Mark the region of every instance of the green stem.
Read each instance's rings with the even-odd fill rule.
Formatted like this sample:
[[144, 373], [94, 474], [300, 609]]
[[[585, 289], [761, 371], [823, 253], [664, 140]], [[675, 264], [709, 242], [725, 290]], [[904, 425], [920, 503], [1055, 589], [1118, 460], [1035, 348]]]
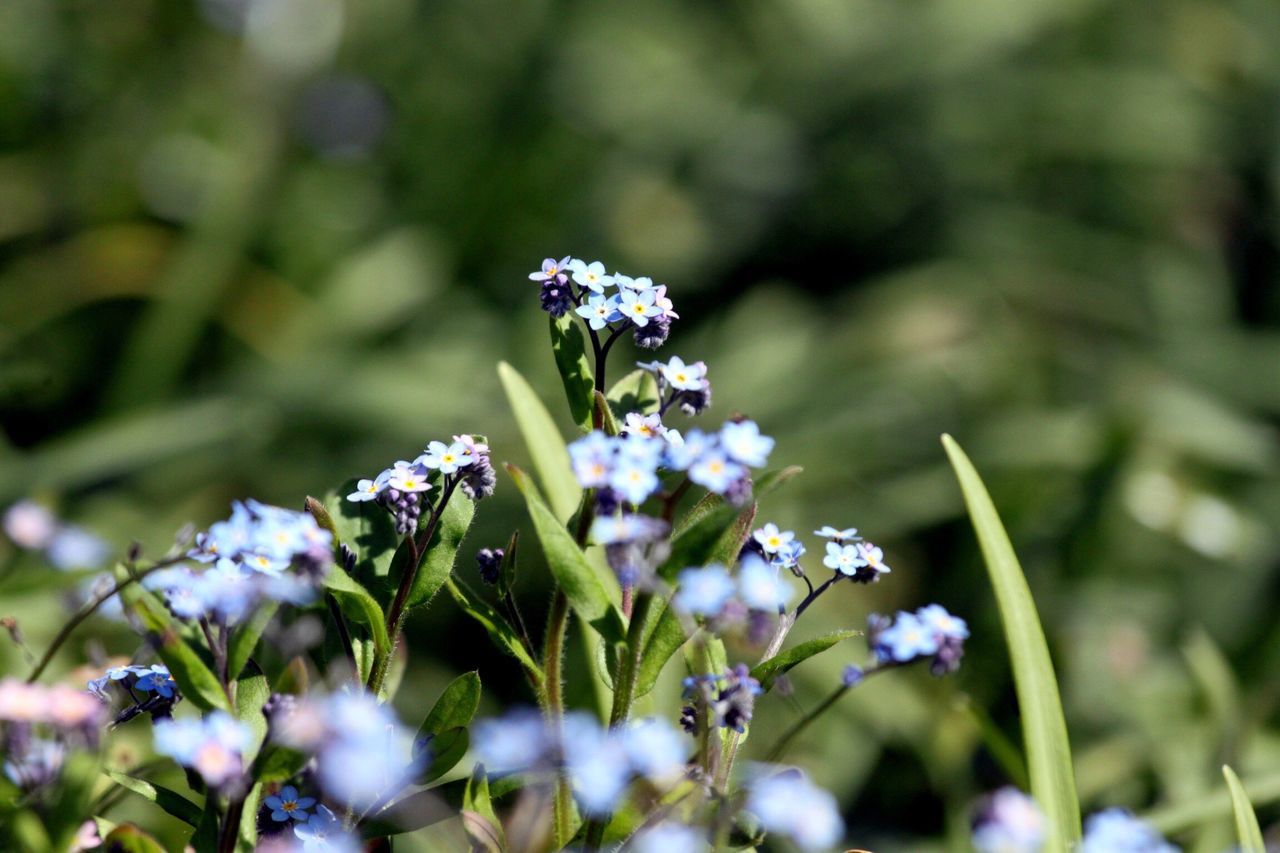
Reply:
[[[559, 739], [564, 714], [562, 673], [564, 644], [569, 617], [569, 607], [567, 597], [563, 591], [557, 588], [548, 619], [544, 652], [544, 680], [545, 714]], [[556, 846], [561, 848], [567, 844], [572, 833], [572, 815], [571, 794], [568, 779], [561, 773], [557, 779], [554, 806]]]
[[766, 760], [770, 762], [776, 762], [786, 750], [792, 740], [801, 733], [815, 720], [829, 709], [846, 693], [852, 688], [845, 686], [841, 686], [825, 700], [790, 727], [778, 740], [769, 752]]
[[629, 715], [644, 649], [644, 626], [654, 598], [653, 592], [641, 591], [637, 596], [626, 639], [627, 644], [626, 652], [621, 661], [615, 686], [614, 699], [610, 719], [610, 725], [615, 726], [625, 721]]

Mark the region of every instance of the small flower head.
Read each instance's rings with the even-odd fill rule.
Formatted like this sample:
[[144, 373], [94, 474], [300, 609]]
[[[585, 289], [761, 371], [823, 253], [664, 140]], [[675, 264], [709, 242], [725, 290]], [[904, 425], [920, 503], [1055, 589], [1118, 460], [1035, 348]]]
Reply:
[[503, 549], [491, 549], [485, 548], [477, 552], [476, 558], [481, 578], [485, 584], [492, 585], [498, 582], [501, 568], [505, 553]]
[[757, 816], [764, 830], [788, 837], [803, 850], [826, 850], [835, 846], [844, 832], [844, 826], [834, 797], [828, 792], [816, 786], [798, 770], [785, 770], [780, 773], [763, 777], [753, 783], [745, 808]]
[[783, 545], [794, 540], [796, 534], [792, 531], [782, 531], [775, 523], [767, 523], [761, 528], [753, 532], [752, 537], [767, 556], [777, 554]]
[[4, 515], [2, 525], [6, 534], [15, 545], [21, 548], [31, 550], [43, 549], [52, 541], [58, 529], [58, 519], [47, 509], [31, 500], [22, 500], [8, 507]]
[[607, 297], [603, 295], [595, 295], [588, 298], [585, 303], [575, 308], [575, 313], [584, 318], [592, 329], [597, 330], [603, 329], [610, 323], [622, 319], [622, 315], [618, 309], [618, 303], [616, 297]]
[[354, 502], [363, 502], [375, 500], [387, 485], [386, 481], [373, 480], [367, 479], [360, 479], [357, 483], [355, 490], [347, 495], [347, 500]]
[[627, 414], [621, 430], [623, 434], [631, 435], [645, 439], [661, 437], [666, 431], [660, 415], [656, 414], [645, 415], [635, 412]]
[[869, 542], [858, 542], [855, 547], [858, 549], [859, 555], [865, 563], [865, 565], [878, 574], [886, 574], [891, 572], [891, 568], [883, 562], [883, 550]]
[[727, 570], [721, 565], [711, 565], [706, 567], [686, 569], [679, 574], [677, 590], [672, 600], [676, 606], [693, 615], [711, 617], [718, 615], [736, 591], [737, 587]]
[[1177, 853], [1178, 849], [1165, 841], [1153, 827], [1123, 809], [1113, 808], [1092, 815], [1085, 821], [1083, 841], [1080, 848], [1081, 853]]
[[860, 541], [862, 537], [859, 536], [856, 528], [838, 529], [829, 525], [825, 525], [821, 529], [814, 531], [815, 535], [828, 539], [836, 543], [842, 543]]
[[584, 288], [592, 291], [597, 294], [602, 294], [605, 288], [613, 286], [615, 282], [613, 276], [606, 274], [604, 263], [597, 261], [589, 263], [579, 260], [572, 260], [569, 265], [573, 280]]
[[341, 820], [329, 809], [321, 803], [305, 823], [298, 823], [293, 826], [294, 837], [301, 842], [304, 853], [356, 853], [363, 848], [354, 836], [345, 829]]
[[972, 843], [977, 853], [1039, 853], [1042, 849], [1046, 834], [1046, 822], [1043, 814], [1032, 799], [1015, 788], [1007, 787], [994, 793], [982, 805], [974, 821]]
[[688, 474], [691, 481], [717, 494], [724, 494], [738, 481], [747, 475], [746, 469], [734, 462], [723, 452], [716, 450], [702, 455], [689, 467]]
[[292, 786], [285, 786], [276, 794], [266, 797], [263, 802], [266, 807], [271, 810], [271, 820], [278, 822], [296, 821], [303, 822], [309, 820], [310, 814], [307, 810], [316, 804], [315, 798], [309, 797], [300, 797], [296, 788]]
[[541, 269], [528, 275], [529, 280], [542, 282], [549, 281], [557, 281], [563, 284], [567, 279], [567, 273], [573, 259], [567, 256], [559, 260], [549, 257], [542, 262]]
[[652, 318], [662, 314], [662, 309], [655, 304], [655, 294], [653, 290], [643, 290], [638, 292], [633, 290], [622, 289], [617, 296], [618, 301], [617, 308], [621, 315], [639, 327], [647, 326]]
[[478, 760], [490, 774], [502, 775], [543, 766], [551, 756], [553, 744], [549, 738], [543, 718], [537, 711], [530, 709], [516, 709], [499, 718], [484, 719], [477, 722], [472, 731], [472, 744]]
[[597, 430], [569, 444], [568, 448], [575, 475], [579, 483], [585, 488], [599, 488], [608, 485], [615, 453], [615, 446], [612, 440], [602, 432]]
[[672, 356], [667, 363], [661, 366], [660, 371], [661, 377], [674, 388], [683, 391], [695, 391], [700, 389], [704, 383], [707, 371], [706, 364], [700, 361], [687, 365], [679, 356]]
[[242, 754], [251, 742], [251, 734], [248, 728], [225, 712], [216, 711], [201, 719], [168, 720], [156, 723], [154, 727], [155, 748], [159, 753], [169, 756], [182, 765], [194, 769], [213, 787], [221, 787], [238, 779], [243, 771]]
[[720, 435], [722, 445], [731, 458], [745, 465], [758, 468], [765, 465], [776, 441], [772, 438], [761, 434], [759, 427], [755, 422], [748, 420], [737, 422], [731, 421], [723, 425]]
[[939, 649], [939, 637], [923, 622], [915, 614], [900, 612], [892, 626], [879, 633], [877, 639], [876, 652], [881, 659], [900, 663], [907, 663], [917, 658], [934, 654]]
[[798, 575], [801, 573], [798, 571], [799, 561], [806, 552], [805, 546], [798, 540], [790, 540], [782, 544], [770, 560], [773, 565], [789, 569]]
[[633, 455], [625, 454], [619, 456], [608, 481], [609, 487], [633, 505], [641, 504], [658, 489], [661, 483], [656, 473], [656, 460], [649, 460]]
[[441, 473], [446, 475], [455, 473], [460, 468], [471, 465], [474, 459], [470, 449], [463, 441], [454, 441], [450, 446], [438, 441], [431, 441], [424, 453], [415, 461], [428, 469], [438, 469]]
[[846, 687], [854, 687], [861, 683], [865, 677], [865, 672], [861, 667], [854, 665], [847, 665], [844, 669], [842, 675], [842, 684]]
[[836, 542], [828, 542], [826, 546], [826, 555], [823, 560], [824, 565], [846, 576], [853, 577], [857, 574], [859, 569], [866, 567], [867, 563], [856, 546], [851, 544], [840, 544]]
[[778, 568], [767, 564], [753, 553], [744, 558], [738, 573], [738, 595], [743, 604], [751, 610], [774, 613], [781, 611], [791, 599], [794, 590], [779, 576]]

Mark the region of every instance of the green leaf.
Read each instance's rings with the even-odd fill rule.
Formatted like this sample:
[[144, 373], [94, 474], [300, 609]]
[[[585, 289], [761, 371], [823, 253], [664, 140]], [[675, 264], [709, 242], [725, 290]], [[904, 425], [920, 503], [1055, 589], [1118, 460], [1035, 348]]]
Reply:
[[310, 758], [307, 754], [273, 743], [268, 742], [259, 754], [252, 766], [251, 776], [260, 782], [264, 783], [285, 781], [298, 773]]
[[[328, 513], [330, 530], [335, 533], [334, 550], [337, 558], [339, 546], [345, 543], [357, 556], [354, 575], [367, 583], [374, 578], [386, 575], [399, 542], [391, 514], [383, 507], [372, 501], [350, 501], [345, 497], [356, 490], [357, 479], [351, 479], [326, 496], [322, 506]], [[322, 527], [327, 525], [316, 515]]]
[[[416, 781], [420, 784], [427, 784], [436, 780], [448, 773], [465, 755], [470, 745], [468, 729], [462, 727], [445, 729], [433, 735], [429, 743], [423, 745], [423, 749], [430, 748], [430, 762]], [[415, 744], [415, 750], [419, 749]]]
[[219, 818], [220, 814], [218, 808], [205, 808], [189, 842], [189, 846], [199, 853], [206, 853], [217, 849], [219, 837]]
[[193, 827], [198, 824], [203, 809], [180, 794], [172, 790], [118, 771], [107, 769], [102, 772], [118, 785], [154, 803], [166, 812]]
[[[1232, 813], [1232, 802], [1228, 791], [1220, 790], [1188, 798], [1184, 801], [1154, 809], [1141, 817], [1166, 836], [1176, 834], [1198, 826], [1225, 818]], [[1255, 807], [1262, 807], [1280, 801], [1280, 772], [1273, 772], [1260, 777], [1253, 777], [1243, 781], [1242, 787]]]
[[597, 572], [573, 538], [547, 507], [534, 485], [525, 473], [515, 466], [507, 465], [507, 469], [525, 499], [528, 510], [550, 570], [567, 597], [572, 608], [608, 642], [622, 642], [625, 638], [625, 628], [619, 610], [610, 597]]
[[659, 403], [658, 388], [656, 380], [652, 373], [640, 368], [629, 373], [612, 386], [607, 393], [606, 397], [618, 417], [624, 417], [629, 412], [650, 413], [658, 410]]
[[690, 567], [700, 567], [714, 561], [713, 556], [719, 550], [721, 542], [735, 528], [744, 510], [722, 503], [711, 508], [700, 516], [698, 520], [672, 537], [670, 554], [657, 571], [662, 578], [670, 581], [681, 571]]
[[481, 695], [481, 681], [477, 671], [471, 671], [455, 679], [448, 685], [424, 720], [418, 732], [419, 739], [431, 734], [438, 734], [446, 729], [469, 725], [479, 706]]
[[687, 638], [685, 627], [668, 600], [663, 602], [661, 607], [655, 606], [651, 612], [649, 621], [653, 628], [647, 628], [644, 640], [644, 648], [637, 674], [634, 698], [642, 697], [652, 690], [667, 662], [684, 643]]
[[475, 511], [475, 503], [459, 491], [455, 491], [441, 513], [439, 524], [423, 556], [407, 600], [407, 607], [412, 608], [429, 602], [436, 594], [453, 571], [458, 550], [470, 527]]
[[153, 636], [157, 652], [177, 683], [182, 694], [200, 710], [230, 710], [227, 697], [218, 678], [201, 657], [182, 635], [179, 626], [171, 619], [168, 609], [152, 594], [135, 583], [127, 586], [120, 592], [124, 604], [138, 617], [146, 631]]
[[344, 615], [368, 627], [375, 646], [375, 653], [379, 655], [388, 653], [390, 644], [382, 610], [379, 604], [367, 590], [335, 563], [329, 567], [324, 579], [323, 584], [336, 598]]
[[446, 804], [438, 789], [420, 791], [401, 798], [373, 817], [361, 822], [358, 828], [362, 839], [381, 838], [397, 834], [412, 832], [457, 816], [458, 812]]
[[165, 853], [164, 848], [151, 836], [132, 824], [120, 824], [103, 839], [102, 849], [111, 853]]
[[554, 421], [541, 400], [518, 371], [502, 361], [498, 366], [498, 373], [505, 392], [554, 516], [563, 523], [569, 519], [580, 503], [582, 490], [573, 474], [567, 448]]
[[996, 596], [1010, 654], [1022, 724], [1030, 781], [1030, 792], [1045, 813], [1049, 826], [1049, 851], [1067, 851], [1080, 837], [1080, 816], [1072, 765], [1070, 747], [1054, 670], [1040, 620], [1026, 580], [1004, 528], [987, 491], [968, 457], [951, 437], [944, 434], [942, 441], [960, 484]]
[[1267, 853], [1258, 819], [1248, 796], [1234, 771], [1228, 766], [1224, 765], [1222, 771], [1230, 793], [1237, 831], [1237, 835], [1242, 853]]
[[233, 680], [238, 677], [257, 646], [258, 641], [278, 609], [277, 603], [268, 601], [262, 604], [246, 622], [236, 628], [232, 634], [228, 646], [228, 677]]
[[[784, 468], [768, 471], [763, 473], [753, 480], [752, 491], [753, 500], [758, 501], [803, 472], [803, 468], [799, 466], [788, 466]], [[707, 515], [726, 504], [723, 497], [714, 493], [707, 493], [687, 513], [678, 520], [673, 530], [673, 536], [679, 536]]]
[[487, 778], [483, 765], [477, 764], [464, 792], [463, 828], [466, 834], [478, 849], [499, 853], [507, 848], [502, 828], [491, 802]]
[[620, 434], [618, 423], [605, 396], [598, 391], [593, 391], [593, 400], [594, 410], [601, 425], [601, 429], [607, 436], [616, 436]]
[[270, 687], [266, 677], [257, 666], [253, 665], [245, 670], [236, 681], [234, 694], [236, 718], [250, 729], [252, 736], [249, 748], [243, 753], [246, 763], [253, 761], [266, 737], [267, 731], [267, 722], [262, 710], [270, 695]]
[[751, 670], [751, 676], [760, 682], [767, 691], [778, 677], [808, 659], [834, 646], [845, 639], [863, 635], [860, 630], [839, 630], [801, 643], [759, 664]]
[[585, 351], [585, 340], [580, 324], [574, 315], [567, 313], [558, 318], [550, 318], [550, 331], [554, 356], [565, 390], [572, 418], [585, 433], [591, 429], [592, 396], [594, 392], [594, 376]]
[[462, 610], [478, 622], [485, 628], [495, 645], [516, 657], [538, 684], [542, 684], [544, 676], [539, 666], [525, 648], [515, 631], [504, 618], [483, 601], [471, 598], [450, 578], [446, 580], [445, 586]]

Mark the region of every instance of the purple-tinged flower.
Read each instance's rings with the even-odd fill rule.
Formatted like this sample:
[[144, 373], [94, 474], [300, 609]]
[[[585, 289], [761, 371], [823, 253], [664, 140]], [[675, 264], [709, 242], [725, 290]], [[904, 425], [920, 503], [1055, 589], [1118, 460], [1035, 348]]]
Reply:
[[745, 664], [739, 664], [725, 673], [719, 693], [710, 704], [710, 710], [716, 726], [730, 728], [741, 733], [752, 719], [755, 697], [763, 693], [763, 689], [759, 681], [750, 676], [748, 668]]
[[636, 326], [643, 327], [649, 323], [650, 319], [661, 314], [663, 310], [655, 304], [656, 295], [653, 290], [644, 290], [639, 292], [623, 289], [617, 296], [618, 302], [617, 307], [622, 316], [632, 321]]
[[943, 638], [961, 640], [966, 639], [971, 635], [965, 621], [949, 613], [941, 605], [931, 604], [916, 611], [916, 615], [924, 625]]
[[478, 760], [491, 775], [502, 775], [543, 766], [550, 759], [554, 746], [547, 733], [545, 723], [540, 713], [531, 709], [516, 709], [499, 718], [484, 719], [477, 722], [472, 729], [472, 745]]
[[781, 611], [791, 599], [793, 592], [792, 588], [779, 576], [778, 569], [767, 564], [753, 553], [744, 558], [738, 573], [738, 596], [746, 607], [752, 610], [775, 613]]
[[747, 474], [744, 468], [731, 460], [723, 453], [717, 450], [702, 455], [688, 470], [689, 479], [712, 492], [722, 494], [729, 490], [732, 485]]
[[940, 639], [936, 633], [932, 630], [913, 613], [899, 612], [891, 626], [876, 632], [874, 651], [883, 662], [907, 663], [920, 657], [932, 655], [938, 651]]
[[736, 585], [726, 569], [720, 565], [711, 565], [703, 568], [691, 568], [683, 570], [678, 577], [678, 588], [672, 600], [677, 607], [690, 614], [698, 616], [711, 617], [717, 616], [736, 592]]
[[599, 330], [603, 329], [610, 323], [622, 319], [622, 314], [618, 311], [617, 298], [601, 295], [593, 295], [587, 299], [585, 303], [575, 308], [575, 313], [587, 320], [590, 329]]
[[12, 542], [21, 549], [38, 550], [47, 547], [58, 531], [58, 520], [48, 509], [33, 501], [24, 499], [10, 506], [6, 511], [3, 518], [3, 529]]
[[66, 750], [62, 742], [41, 738], [28, 738], [23, 742], [11, 745], [3, 765], [4, 774], [13, 784], [26, 791], [31, 791], [53, 782], [59, 775], [65, 759]]
[[706, 363], [699, 361], [687, 365], [679, 356], [672, 356], [667, 363], [660, 367], [661, 376], [673, 387], [682, 391], [697, 391], [703, 387], [707, 371]]
[[638, 505], [642, 503], [659, 488], [661, 484], [653, 463], [631, 455], [622, 455], [618, 459], [615, 467], [608, 480], [609, 487], [633, 505]]
[[565, 276], [559, 276], [553, 279], [543, 282], [539, 295], [541, 308], [555, 319], [564, 315], [573, 305], [573, 294]]
[[1084, 837], [1080, 849], [1081, 853], [1177, 853], [1179, 848], [1167, 843], [1153, 827], [1135, 817], [1125, 809], [1113, 808], [1092, 815], [1086, 819]]
[[1042, 849], [1046, 835], [1046, 822], [1043, 814], [1033, 799], [1012, 787], [1006, 787], [992, 794], [983, 804], [974, 821], [972, 843], [977, 853], [1039, 853]]
[[429, 471], [425, 456], [421, 456], [413, 463], [398, 460], [391, 469], [387, 480], [389, 489], [404, 493], [417, 493], [424, 492], [430, 489], [431, 485], [428, 481]]
[[459, 468], [471, 465], [474, 460], [468, 447], [462, 441], [456, 441], [447, 446], [441, 441], [432, 441], [422, 456], [418, 457], [417, 462], [429, 469], [437, 469], [443, 474], [454, 474]]
[[528, 278], [533, 281], [557, 281], [563, 284], [567, 279], [567, 272], [573, 260], [569, 255], [557, 261], [555, 258], [546, 258], [542, 263], [540, 271], [529, 273]]
[[606, 274], [605, 266], [599, 261], [588, 263], [575, 259], [570, 262], [569, 267], [573, 272], [572, 277], [574, 281], [583, 287], [597, 294], [602, 294], [605, 288], [615, 285], [614, 277]]
[[720, 433], [721, 445], [734, 460], [750, 467], [761, 467], [766, 464], [770, 453], [775, 445], [775, 439], [762, 435], [757, 424], [749, 419], [738, 422], [731, 421], [723, 425]]
[[611, 439], [602, 432], [597, 430], [569, 444], [568, 449], [576, 479], [585, 488], [599, 488], [608, 485], [615, 454], [615, 446]]
[[806, 552], [805, 546], [798, 540], [792, 540], [783, 543], [770, 561], [772, 565], [790, 569], [795, 573], [801, 558]]
[[828, 539], [838, 544], [842, 544], [846, 542], [852, 542], [861, 540], [856, 528], [838, 529], [829, 525], [827, 525], [818, 530], [814, 531], [815, 535]]
[[878, 574], [886, 574], [891, 572], [891, 568], [883, 562], [883, 550], [869, 542], [858, 542], [856, 545], [860, 556], [865, 562], [866, 565]]
[[342, 822], [333, 812], [323, 805], [318, 805], [315, 813], [306, 822], [293, 825], [293, 834], [301, 842], [304, 853], [359, 853], [362, 848], [355, 836], [343, 828]]
[[387, 486], [386, 481], [365, 479], [360, 479], [357, 483], [355, 491], [347, 495], [347, 500], [354, 502], [362, 502], [374, 500], [384, 491]]
[[865, 672], [861, 667], [854, 665], [847, 665], [842, 672], [842, 684], [846, 687], [854, 687], [861, 683], [865, 677]]
[[666, 431], [660, 415], [656, 414], [645, 415], [635, 412], [627, 413], [621, 433], [644, 439], [661, 437]]
[[674, 310], [674, 306], [670, 298], [667, 297], [667, 285], [659, 285], [655, 290], [655, 303], [663, 312], [662, 318], [668, 320], [679, 319], [679, 315]]
[[599, 516], [594, 519], [590, 532], [590, 540], [598, 544], [609, 545], [632, 543], [648, 543], [662, 538], [670, 531], [670, 525], [663, 520], [639, 514], [626, 514], [619, 516]]
[[763, 552], [768, 555], [777, 554], [783, 545], [795, 539], [795, 533], [791, 531], [782, 531], [775, 523], [767, 523], [761, 528], [752, 533], [753, 540], [758, 543]]
[[751, 786], [745, 808], [756, 816], [765, 830], [788, 837], [803, 850], [823, 850], [835, 847], [845, 830], [835, 799], [830, 793], [815, 785], [799, 770], [790, 769], [757, 779]]
[[826, 547], [826, 555], [823, 559], [823, 565], [851, 578], [857, 574], [858, 570], [867, 566], [867, 562], [862, 556], [858, 548], [852, 544], [840, 544], [836, 542], [827, 542]]
[[314, 797], [300, 797], [297, 789], [293, 786], [285, 786], [276, 794], [266, 797], [263, 802], [266, 807], [272, 810], [271, 815], [272, 820], [277, 822], [298, 821], [306, 822], [311, 815], [306, 811], [317, 803]]
[[242, 772], [242, 755], [253, 739], [249, 729], [225, 712], [215, 711], [202, 719], [167, 720], [155, 723], [154, 736], [156, 751], [172, 758], [179, 764], [196, 770], [210, 786], [220, 787], [238, 778]]

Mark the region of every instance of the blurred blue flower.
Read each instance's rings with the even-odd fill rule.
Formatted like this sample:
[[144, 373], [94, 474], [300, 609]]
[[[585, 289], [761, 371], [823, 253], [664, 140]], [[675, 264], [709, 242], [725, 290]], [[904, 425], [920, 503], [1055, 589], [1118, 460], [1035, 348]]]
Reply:
[[1013, 787], [1006, 787], [992, 794], [983, 805], [974, 821], [972, 844], [977, 853], [1038, 853], [1042, 849], [1046, 833], [1045, 817], [1033, 799]]
[[490, 774], [501, 775], [541, 766], [548, 759], [553, 745], [548, 738], [543, 718], [538, 711], [530, 709], [516, 709], [501, 717], [477, 721], [472, 730], [472, 745], [478, 760]]
[[775, 444], [775, 440], [771, 437], [762, 435], [757, 424], [749, 419], [738, 422], [729, 421], [723, 425], [720, 432], [721, 442], [726, 452], [736, 461], [751, 467], [761, 467], [767, 463], [767, 459]]
[[769, 565], [753, 553], [744, 557], [738, 573], [738, 596], [749, 609], [768, 612], [777, 612], [786, 606], [793, 594], [792, 587], [779, 576], [778, 568]]
[[830, 793], [815, 785], [799, 770], [789, 769], [782, 772], [757, 778], [751, 785], [745, 808], [759, 819], [761, 826], [768, 831], [787, 837], [803, 850], [824, 850], [834, 847], [843, 835], [844, 827], [835, 799]]
[[719, 614], [736, 591], [736, 584], [722, 565], [711, 565], [706, 567], [685, 569], [678, 575], [678, 588], [672, 600], [677, 607], [693, 615], [711, 617]]
[[179, 764], [196, 770], [210, 786], [219, 787], [239, 777], [242, 772], [242, 754], [252, 741], [252, 734], [247, 727], [225, 712], [215, 711], [202, 719], [190, 719], [159, 721], [154, 726], [154, 743], [157, 752], [172, 758]]
[[355, 836], [344, 829], [341, 821], [333, 812], [323, 805], [318, 805], [315, 813], [304, 823], [295, 824], [293, 830], [295, 837], [302, 842], [302, 849], [308, 853], [359, 853], [362, 848]]
[[1156, 830], [1124, 809], [1113, 808], [1091, 815], [1085, 822], [1081, 853], [1177, 853], [1179, 848], [1167, 843]]
[[711, 849], [707, 839], [706, 830], [675, 823], [666, 822], [643, 830], [633, 838], [628, 849], [633, 853], [702, 853]]

